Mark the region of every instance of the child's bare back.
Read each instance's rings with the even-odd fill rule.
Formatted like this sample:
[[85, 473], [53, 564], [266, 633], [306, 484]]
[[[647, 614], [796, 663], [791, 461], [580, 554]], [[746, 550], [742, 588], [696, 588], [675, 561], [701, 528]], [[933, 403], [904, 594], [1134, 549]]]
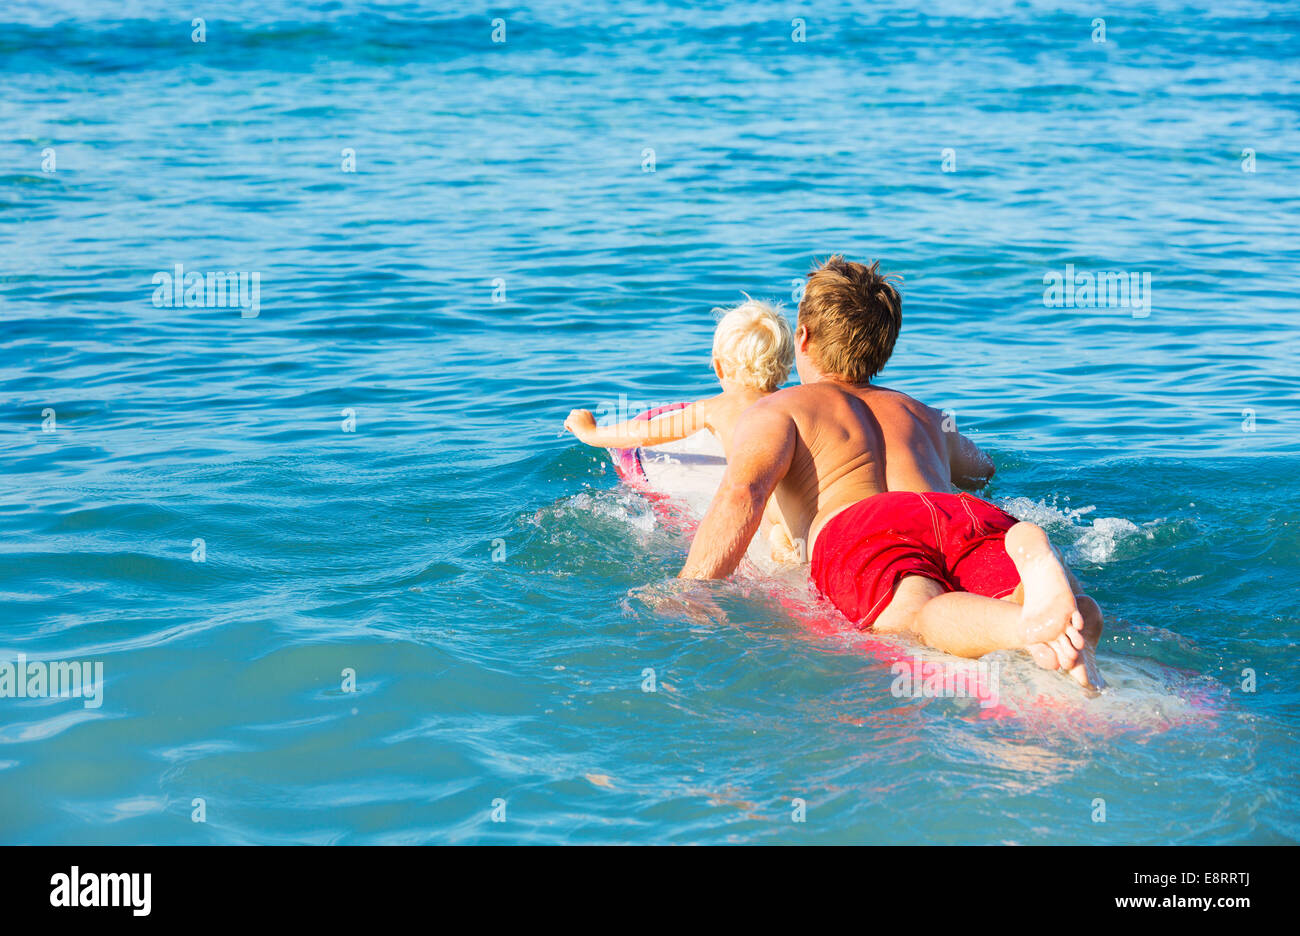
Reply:
[[[706, 428], [719, 440], [726, 456], [730, 459], [732, 435], [740, 415], [754, 403], [776, 391], [785, 382], [793, 362], [794, 347], [793, 334], [783, 315], [770, 305], [751, 299], [724, 314], [714, 334], [713, 367], [723, 393], [696, 401], [649, 420], [629, 420], [615, 425], [598, 426], [590, 410], [574, 409], [565, 421], [565, 427], [586, 444], [608, 448], [652, 447], [687, 437]], [[797, 549], [774, 498], [765, 507], [764, 521], [773, 559], [783, 562], [805, 562], [801, 549]]]

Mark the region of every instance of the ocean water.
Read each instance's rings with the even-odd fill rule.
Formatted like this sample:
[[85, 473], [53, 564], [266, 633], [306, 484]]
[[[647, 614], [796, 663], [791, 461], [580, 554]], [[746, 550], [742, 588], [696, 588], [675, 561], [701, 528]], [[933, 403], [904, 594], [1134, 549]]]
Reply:
[[[1300, 15], [1293, 3], [1077, 3], [789, 4], [208, 2], [190, 12], [162, 0], [8, 0], [0, 25], [0, 660], [101, 662], [101, 705], [74, 698], [0, 698], [0, 843], [1274, 843], [1300, 840], [1296, 665], [1300, 555], [1300, 345], [1296, 293], [1300, 254]], [[678, 584], [690, 531], [617, 482], [606, 457], [558, 431], [569, 408], [648, 405], [710, 393], [711, 309], [750, 294], [786, 302], [813, 261], [837, 251], [904, 275], [904, 333], [881, 381], [952, 411], [999, 464], [988, 497], [1049, 529], [1109, 617], [1100, 659], [1117, 688], [1090, 700], [1008, 654], [1000, 661], [1007, 712], [994, 717], [971, 699], [898, 696], [887, 652], [830, 617], [796, 576]], [[1066, 268], [1151, 276], [1144, 307], [1051, 307], [1043, 281]], [[258, 308], [246, 307], [154, 303], [156, 273], [184, 270], [257, 273]]]

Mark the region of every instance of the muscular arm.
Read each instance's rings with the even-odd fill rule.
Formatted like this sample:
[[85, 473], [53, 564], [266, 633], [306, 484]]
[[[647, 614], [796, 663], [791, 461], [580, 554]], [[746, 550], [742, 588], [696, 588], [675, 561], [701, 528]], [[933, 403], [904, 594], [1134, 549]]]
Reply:
[[747, 410], [737, 422], [732, 439], [732, 449], [724, 477], [695, 535], [687, 561], [679, 577], [709, 579], [723, 578], [735, 570], [759, 527], [769, 498], [790, 467], [797, 437], [794, 421], [780, 409], [760, 403]]
[[966, 436], [954, 430], [943, 434], [946, 436], [952, 484], [964, 490], [978, 490], [984, 486], [996, 471], [991, 458]]

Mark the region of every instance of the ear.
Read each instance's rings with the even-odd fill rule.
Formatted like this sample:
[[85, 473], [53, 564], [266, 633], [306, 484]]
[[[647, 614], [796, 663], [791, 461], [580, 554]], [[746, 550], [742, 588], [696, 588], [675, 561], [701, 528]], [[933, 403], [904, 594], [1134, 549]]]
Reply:
[[723, 373], [719, 359], [713, 358], [712, 363], [715, 374], [720, 382], [723, 378]]
[[797, 328], [795, 336], [797, 347], [800, 352], [806, 353], [810, 337], [807, 327], [803, 324], [799, 324]]

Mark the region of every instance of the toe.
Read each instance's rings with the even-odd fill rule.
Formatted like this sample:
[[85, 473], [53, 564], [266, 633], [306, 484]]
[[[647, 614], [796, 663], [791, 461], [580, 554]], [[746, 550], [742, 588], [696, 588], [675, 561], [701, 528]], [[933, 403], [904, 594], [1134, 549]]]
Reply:
[[1037, 665], [1042, 668], [1050, 670], [1058, 670], [1060, 666], [1056, 653], [1050, 646], [1044, 643], [1038, 643], [1027, 645], [1026, 650]]
[[1062, 670], [1074, 668], [1078, 658], [1078, 652], [1068, 638], [1063, 634], [1051, 643]]

